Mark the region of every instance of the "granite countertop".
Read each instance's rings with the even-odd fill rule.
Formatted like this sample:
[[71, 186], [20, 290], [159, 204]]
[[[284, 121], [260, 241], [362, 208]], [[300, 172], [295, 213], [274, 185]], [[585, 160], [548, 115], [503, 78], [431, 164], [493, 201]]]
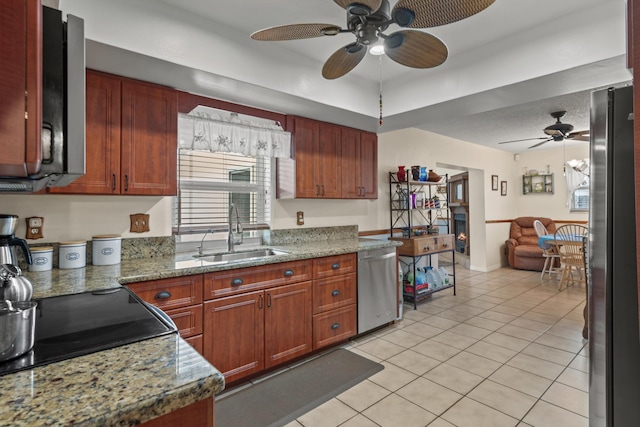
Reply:
[[[118, 426], [136, 425], [222, 392], [225, 378], [188, 344], [176, 334], [139, 342], [3, 376], [0, 391], [0, 424], [15, 426], [59, 425]], [[192, 253], [152, 258], [122, 260], [121, 264], [108, 266], [88, 266], [78, 269], [24, 273], [34, 284], [34, 299], [119, 287], [128, 283], [189, 275], [356, 252], [363, 250], [399, 246], [399, 242], [375, 239], [347, 239], [268, 246], [288, 254], [223, 264], [212, 263], [194, 258]], [[238, 247], [238, 252], [249, 248]]]
[[[361, 238], [298, 243], [283, 245], [271, 245], [267, 247], [287, 252], [288, 254], [240, 261], [223, 264], [205, 261], [194, 257], [194, 253], [181, 253], [174, 255], [161, 257], [123, 260], [119, 265], [97, 266], [90, 265], [77, 269], [55, 269], [43, 272], [24, 272], [34, 285], [34, 298], [39, 298], [119, 287], [129, 283], [175, 277], [276, 263], [358, 252], [364, 250], [400, 246], [401, 242], [386, 240]], [[238, 245], [237, 252], [250, 249]]]

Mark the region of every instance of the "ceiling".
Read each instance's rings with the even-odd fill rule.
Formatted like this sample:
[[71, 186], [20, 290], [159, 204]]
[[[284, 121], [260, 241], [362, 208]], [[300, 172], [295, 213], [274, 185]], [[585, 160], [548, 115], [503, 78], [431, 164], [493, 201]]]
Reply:
[[[449, 58], [442, 66], [426, 70], [409, 69], [390, 60], [369, 55], [348, 75], [329, 82], [321, 77], [323, 62], [339, 48], [354, 41], [351, 34], [284, 42], [260, 42], [249, 39], [250, 33], [267, 27], [297, 23], [327, 23], [346, 27], [346, 12], [331, 0], [138, 0], [132, 3], [125, 0], [61, 0], [61, 9], [85, 17], [87, 37], [96, 43], [88, 44], [88, 63], [99, 69], [130, 67], [132, 77], [145, 77], [167, 84], [181, 76], [183, 89], [263, 108], [311, 117], [379, 132], [415, 127], [455, 138], [504, 150], [520, 152], [537, 141], [498, 145], [500, 141], [544, 136], [542, 129], [554, 122], [549, 113], [566, 109], [563, 121], [574, 125], [574, 131], [589, 128], [589, 95], [590, 89], [623, 84], [631, 78], [625, 68], [625, 0], [498, 0], [489, 8], [467, 19], [444, 26], [423, 30], [440, 38], [448, 46]], [[149, 59], [144, 67], [134, 71], [131, 59], [117, 61], [109, 47], [134, 52]], [[378, 98], [382, 81], [384, 125], [378, 128], [379, 103]], [[535, 149], [553, 148], [552, 142]], [[190, 87], [185, 81], [188, 75], [192, 81]], [[172, 70], [162, 75], [162, 67]]]

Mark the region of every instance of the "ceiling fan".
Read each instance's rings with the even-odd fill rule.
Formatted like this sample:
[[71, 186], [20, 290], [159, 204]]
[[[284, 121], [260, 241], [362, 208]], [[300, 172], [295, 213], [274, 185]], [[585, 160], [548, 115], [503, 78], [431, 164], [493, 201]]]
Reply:
[[284, 41], [337, 35], [341, 33], [352, 33], [357, 40], [337, 50], [324, 64], [322, 74], [325, 79], [336, 79], [346, 74], [358, 65], [367, 53], [367, 47], [375, 44], [382, 38], [385, 53], [396, 62], [409, 67], [418, 68], [430, 68], [440, 65], [447, 59], [448, 49], [441, 40], [430, 34], [421, 31], [401, 30], [388, 35], [383, 33], [392, 23], [404, 28], [423, 28], [434, 27], [451, 23], [464, 19], [478, 13], [493, 4], [495, 0], [399, 0], [391, 10], [388, 0], [333, 0], [347, 11], [347, 28], [343, 29], [338, 25], [313, 23], [284, 25], [263, 29], [252, 34], [251, 39], [265, 41]]
[[566, 114], [566, 111], [557, 111], [550, 114], [552, 117], [556, 119], [556, 123], [546, 127], [543, 131], [547, 135], [546, 137], [530, 138], [500, 142], [497, 144], [502, 144], [534, 140], [543, 140], [543, 141], [529, 147], [529, 149], [540, 146], [550, 141], [562, 141], [566, 139], [572, 139], [582, 141], [589, 141], [589, 130], [587, 130], [572, 132], [574, 128], [573, 125], [567, 123], [563, 123], [559, 120]]

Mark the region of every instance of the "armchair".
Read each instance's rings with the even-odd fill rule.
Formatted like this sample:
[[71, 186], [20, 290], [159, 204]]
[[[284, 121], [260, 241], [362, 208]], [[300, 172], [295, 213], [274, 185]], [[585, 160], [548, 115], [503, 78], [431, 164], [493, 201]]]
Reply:
[[556, 227], [555, 223], [549, 218], [527, 217], [519, 217], [512, 221], [510, 229], [510, 235], [506, 243], [508, 251], [508, 262], [511, 267], [518, 269], [537, 271], [542, 271], [545, 263], [545, 259], [543, 251], [538, 244], [538, 237], [534, 225], [534, 220], [539, 220], [546, 228], [549, 233], [555, 233]]

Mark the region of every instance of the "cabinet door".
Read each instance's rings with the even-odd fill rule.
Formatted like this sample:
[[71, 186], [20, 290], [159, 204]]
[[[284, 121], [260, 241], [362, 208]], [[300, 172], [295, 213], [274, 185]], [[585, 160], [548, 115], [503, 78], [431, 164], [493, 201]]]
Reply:
[[54, 187], [47, 189], [50, 193], [95, 194], [119, 194], [122, 182], [120, 178], [121, 110], [121, 80], [116, 77], [88, 70], [86, 77], [86, 162], [85, 175], [79, 178], [67, 186], [58, 188]]
[[281, 286], [265, 291], [266, 308], [265, 313], [265, 369], [308, 353], [312, 350], [312, 293], [311, 282], [304, 282], [298, 284]]
[[0, 18], [0, 93], [0, 116], [2, 120], [0, 127], [0, 149], [2, 153], [0, 157], [0, 175], [24, 177], [38, 172], [42, 158], [40, 147], [40, 131], [42, 123], [41, 106], [42, 86], [41, 82], [42, 70], [42, 53], [41, 2], [37, 0], [3, 2]]
[[203, 345], [205, 358], [223, 374], [227, 383], [231, 383], [249, 375], [259, 372], [264, 369], [264, 291], [260, 291], [209, 301], [204, 304], [204, 328]]
[[320, 184], [316, 182], [316, 171], [315, 162], [318, 136], [319, 132], [319, 126], [316, 122], [304, 119], [296, 118], [294, 122], [294, 135], [295, 149], [296, 171], [296, 198], [315, 198], [320, 196]]
[[362, 188], [359, 164], [360, 150], [360, 132], [354, 129], [342, 129], [342, 198], [362, 198]]
[[362, 197], [369, 199], [377, 199], [378, 195], [378, 161], [377, 134], [366, 132], [361, 132], [360, 141], [360, 148], [359, 165], [361, 184], [363, 193]]
[[320, 123], [319, 130], [318, 145], [316, 151], [315, 166], [316, 164], [316, 179], [320, 186], [320, 197], [325, 198], [342, 198], [342, 193], [341, 187], [342, 181], [342, 173], [341, 160], [342, 152], [341, 129], [335, 125], [324, 123]]
[[132, 80], [123, 80], [122, 85], [122, 123], [121, 174], [123, 182], [121, 188], [121, 194], [150, 195], [176, 195], [177, 188], [177, 92], [171, 89]]

